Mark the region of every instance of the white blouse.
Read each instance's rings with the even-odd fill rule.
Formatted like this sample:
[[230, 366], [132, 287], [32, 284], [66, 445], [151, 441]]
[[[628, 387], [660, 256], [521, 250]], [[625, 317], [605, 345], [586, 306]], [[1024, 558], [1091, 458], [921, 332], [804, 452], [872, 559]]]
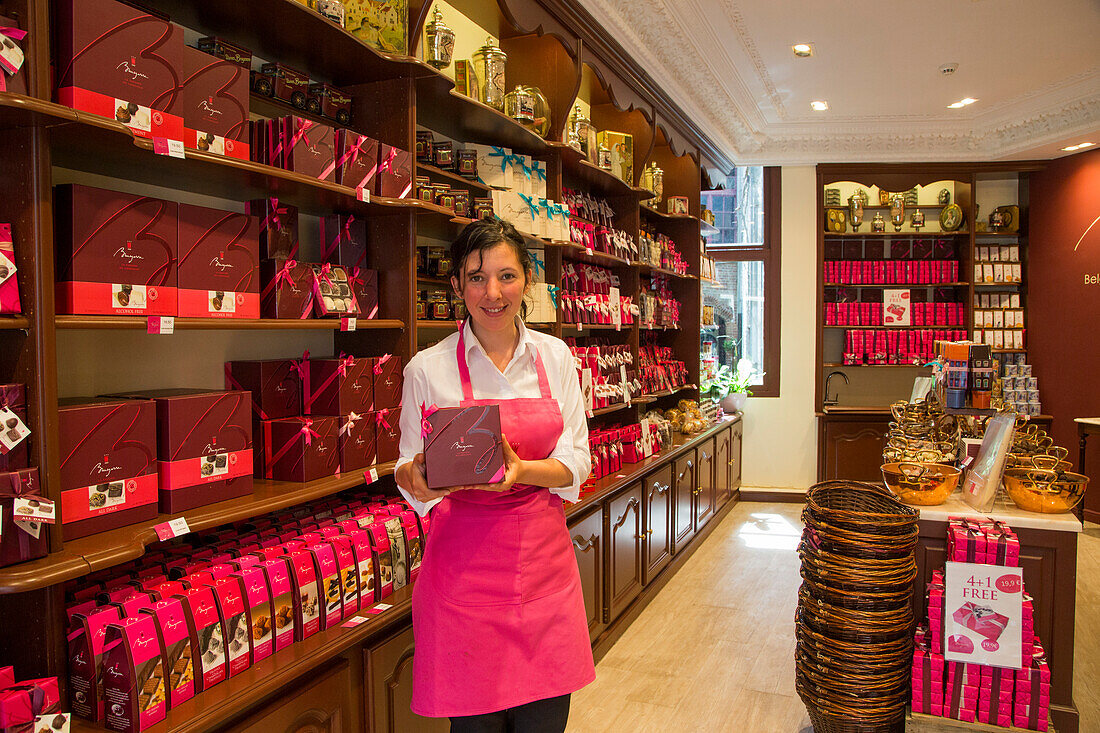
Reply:
[[[562, 487], [551, 487], [550, 491], [571, 502], [578, 502], [580, 486], [591, 472], [591, 457], [588, 442], [588, 428], [574, 358], [568, 346], [560, 339], [529, 329], [517, 318], [520, 339], [512, 359], [503, 373], [493, 364], [467, 323], [464, 327], [466, 357], [475, 399], [496, 399], [531, 398], [540, 396], [534, 357], [536, 347], [542, 358], [552, 394], [560, 405], [564, 426], [555, 448], [549, 457], [559, 460], [572, 474], [572, 484]], [[437, 344], [414, 355], [405, 368], [400, 423], [400, 455], [396, 467], [411, 462], [415, 455], [423, 451], [424, 440], [421, 436], [421, 406], [458, 407], [463, 396], [456, 358], [458, 335], [457, 331]], [[440, 499], [422, 503], [399, 487], [403, 496], [420, 515], [425, 515]]]

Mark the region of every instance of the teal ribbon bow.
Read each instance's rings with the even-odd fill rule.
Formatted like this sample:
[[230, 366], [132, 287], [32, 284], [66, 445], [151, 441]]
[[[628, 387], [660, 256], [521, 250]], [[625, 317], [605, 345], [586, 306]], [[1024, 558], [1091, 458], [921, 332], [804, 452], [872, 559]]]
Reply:
[[534, 201], [534, 197], [520, 193], [516, 194], [522, 199], [527, 206], [528, 210], [533, 221], [536, 220], [536, 212], [539, 206]]
[[558, 300], [560, 291], [560, 287], [556, 286], [557, 285], [548, 284], [548, 291], [554, 305], [555, 309], [558, 307]]
[[545, 262], [535, 252], [530, 252], [530, 256], [534, 269], [534, 275], [537, 276], [541, 272], [545, 270]]
[[493, 146], [493, 151], [487, 157], [492, 158], [497, 157], [501, 157], [501, 172], [506, 171], [511, 160], [515, 159], [516, 156], [505, 152], [503, 147]]

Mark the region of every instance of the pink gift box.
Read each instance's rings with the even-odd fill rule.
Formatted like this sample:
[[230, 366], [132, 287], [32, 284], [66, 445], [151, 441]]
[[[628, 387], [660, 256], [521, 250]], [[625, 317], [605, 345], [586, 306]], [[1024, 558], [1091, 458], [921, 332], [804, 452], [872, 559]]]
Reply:
[[955, 610], [952, 615], [953, 619], [967, 628], [995, 642], [1004, 631], [1009, 621], [1008, 617], [1002, 614], [994, 612], [991, 608], [978, 605], [972, 602], [967, 602], [961, 607]]
[[1034, 722], [1033, 726], [1030, 717], [1024, 716], [1025, 717], [1015, 716], [1014, 721], [1015, 726], [1019, 728], [1027, 728], [1033, 730], [1044, 732], [1048, 730], [1048, 721], [1047, 717], [1038, 717]]

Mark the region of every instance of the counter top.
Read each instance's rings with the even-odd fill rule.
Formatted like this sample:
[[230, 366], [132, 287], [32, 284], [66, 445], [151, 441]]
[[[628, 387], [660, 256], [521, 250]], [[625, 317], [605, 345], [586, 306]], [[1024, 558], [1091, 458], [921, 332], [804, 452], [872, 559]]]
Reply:
[[815, 413], [817, 417], [843, 415], [862, 416], [891, 416], [891, 411], [889, 407], [875, 406], [850, 406], [830, 405]]
[[951, 517], [956, 516], [974, 518], [985, 518], [1003, 521], [1013, 528], [1023, 528], [1053, 531], [1082, 532], [1082, 523], [1073, 513], [1053, 514], [1042, 514], [1021, 510], [1002, 494], [998, 498], [991, 512], [987, 513], [978, 512], [964, 502], [960, 492], [955, 492], [943, 505], [922, 507], [913, 507], [919, 510], [921, 520], [945, 522]]
[[1074, 422], [1079, 424], [1092, 426], [1096, 427], [1100, 427], [1100, 417], [1083, 417], [1079, 418], [1075, 418]]

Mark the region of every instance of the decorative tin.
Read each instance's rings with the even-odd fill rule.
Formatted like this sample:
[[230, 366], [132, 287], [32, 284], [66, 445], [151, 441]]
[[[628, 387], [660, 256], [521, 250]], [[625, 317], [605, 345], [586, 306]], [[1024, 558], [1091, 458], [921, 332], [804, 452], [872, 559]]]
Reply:
[[346, 9], [342, 0], [317, 0], [316, 5], [316, 9], [319, 14], [337, 24], [343, 28], [346, 24]]
[[542, 92], [536, 87], [519, 85], [504, 97], [504, 113], [540, 136], [544, 136], [549, 132], [550, 120], [549, 104]]
[[873, 233], [885, 233], [885, 221], [882, 215], [882, 212], [876, 212], [871, 224]]
[[493, 37], [488, 37], [485, 45], [473, 54], [473, 61], [478, 80], [479, 100], [487, 105], [499, 110], [503, 108], [506, 91], [505, 78], [507, 57], [506, 53], [496, 46]]
[[476, 180], [478, 176], [477, 167], [478, 156], [476, 150], [467, 150], [464, 149], [456, 151], [457, 169], [457, 173], [465, 178]]
[[612, 163], [611, 150], [603, 144], [599, 144], [597, 151], [597, 166], [610, 172], [612, 169]]
[[863, 222], [864, 212], [864, 199], [857, 192], [848, 197], [848, 217], [853, 229], [856, 233]]
[[457, 217], [469, 218], [471, 209], [470, 199], [470, 195], [469, 191], [461, 190], [456, 190], [453, 192], [455, 197], [454, 204], [454, 210]]
[[948, 204], [942, 210], [940, 216], [941, 230], [949, 232], [957, 231], [963, 222], [963, 214], [961, 208], [958, 204]]
[[893, 194], [890, 203], [890, 218], [896, 232], [900, 232], [904, 224], [905, 203], [903, 194]]
[[424, 130], [416, 132], [416, 147], [415, 151], [417, 162], [431, 163], [433, 156], [434, 137], [431, 131]]
[[918, 209], [911, 214], [910, 222], [913, 229], [919, 231], [925, 224], [925, 214]]
[[441, 169], [451, 171], [454, 167], [454, 161], [452, 145], [451, 141], [443, 141], [441, 142], [434, 142], [432, 150], [432, 155], [435, 166]]
[[428, 177], [421, 177], [417, 176], [415, 180], [416, 197], [420, 200], [430, 202], [434, 202], [434, 189]]
[[597, 152], [597, 133], [595, 127], [591, 122], [589, 118], [583, 115], [580, 106], [576, 106], [573, 113], [570, 126], [577, 141], [575, 147], [583, 153], [589, 161], [595, 164], [598, 163]]
[[448, 67], [452, 60], [456, 33], [443, 22], [442, 14], [437, 6], [433, 11], [432, 20], [425, 27], [425, 62], [434, 67], [441, 70]]

